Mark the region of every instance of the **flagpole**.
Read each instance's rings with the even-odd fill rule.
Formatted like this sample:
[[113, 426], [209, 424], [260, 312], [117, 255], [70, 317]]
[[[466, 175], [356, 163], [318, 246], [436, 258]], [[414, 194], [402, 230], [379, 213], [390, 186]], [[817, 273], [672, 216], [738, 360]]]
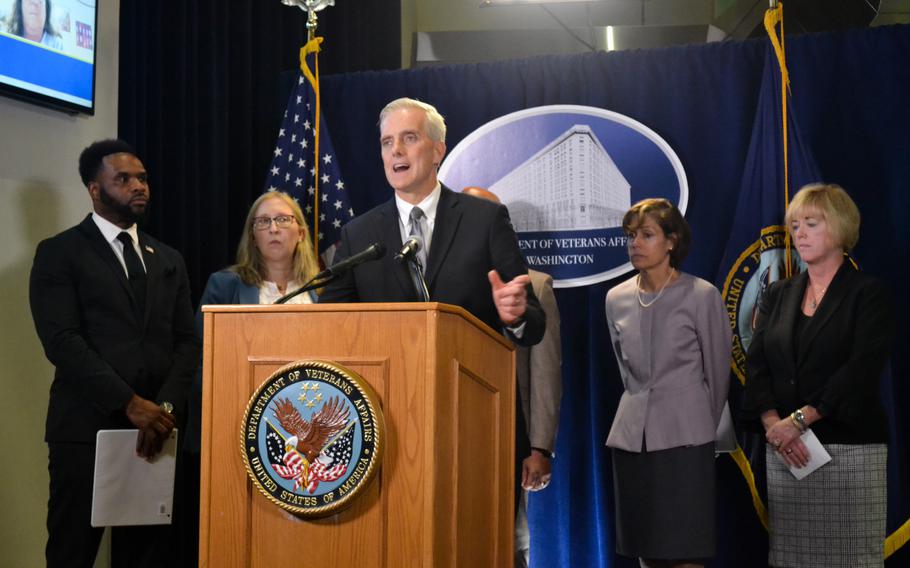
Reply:
[[[313, 184], [314, 192], [313, 209], [312, 238], [314, 249], [314, 254], [319, 258], [319, 187], [319, 138], [321, 115], [321, 101], [319, 85], [319, 71], [318, 58], [319, 46], [323, 38], [315, 36], [318, 23], [317, 12], [329, 6], [334, 6], [335, 0], [281, 0], [282, 4], [289, 6], [295, 6], [308, 13], [306, 25], [308, 39], [307, 43], [300, 51], [300, 65], [301, 71], [311, 82], [315, 96], [314, 129], [314, 163]], [[314, 56], [314, 70], [311, 75], [305, 57], [312, 52]]]
[[[784, 214], [789, 204], [788, 123], [787, 100], [787, 94], [789, 90], [789, 73], [786, 65], [785, 48], [783, 6], [778, 0], [770, 0], [770, 7], [766, 12], [764, 20], [764, 26], [774, 49], [779, 65], [781, 77], [782, 144], [783, 148], [784, 189]], [[785, 267], [785, 275], [788, 279], [792, 274], [792, 267], [790, 233], [785, 228], [784, 243]], [[775, 27], [779, 24], [780, 28], [780, 36], [778, 37]]]

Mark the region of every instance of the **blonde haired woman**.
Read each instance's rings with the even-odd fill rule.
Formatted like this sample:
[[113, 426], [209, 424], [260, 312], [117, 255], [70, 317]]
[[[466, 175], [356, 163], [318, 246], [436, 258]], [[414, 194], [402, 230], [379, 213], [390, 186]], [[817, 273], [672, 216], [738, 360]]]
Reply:
[[[306, 284], [319, 270], [310, 236], [299, 205], [289, 194], [277, 191], [265, 193], [255, 200], [249, 211], [244, 225], [245, 229], [238, 246], [235, 264], [210, 276], [199, 305], [232, 304], [268, 304]], [[187, 428], [187, 440], [191, 451], [199, 452], [200, 413], [202, 392], [201, 367], [191, 396], [193, 407]], [[292, 304], [316, 303], [316, 293], [310, 292], [297, 295], [287, 303]], [[201, 310], [196, 313], [196, 331], [200, 341], [203, 335]]]
[[[879, 380], [890, 351], [894, 330], [893, 310], [889, 291], [880, 281], [855, 269], [844, 255], [858, 242], [860, 217], [857, 207], [841, 186], [816, 184], [801, 188], [789, 206], [785, 218], [793, 243], [808, 270], [787, 279], [774, 282], [761, 297], [756, 328], [747, 354], [745, 396], [741, 412], [746, 420], [763, 429], [768, 443], [766, 464], [770, 521], [769, 564], [778, 567], [849, 567], [882, 566], [886, 518], [886, 471], [888, 426], [879, 391]], [[787, 466], [803, 467], [809, 460], [809, 451], [800, 436], [809, 427], [834, 459], [802, 480], [796, 480]]]
[[[200, 304], [269, 303], [307, 283], [319, 270], [310, 236], [299, 205], [289, 194], [275, 191], [263, 194], [251, 206], [246, 219], [244, 233], [238, 246], [235, 264], [210, 276]], [[314, 303], [316, 299], [315, 293], [297, 295], [287, 303]]]

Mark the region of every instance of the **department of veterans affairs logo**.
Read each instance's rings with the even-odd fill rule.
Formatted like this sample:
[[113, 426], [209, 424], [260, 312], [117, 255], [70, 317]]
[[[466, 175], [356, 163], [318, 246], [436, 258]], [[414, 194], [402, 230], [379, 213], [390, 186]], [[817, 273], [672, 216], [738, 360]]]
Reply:
[[681, 162], [669, 144], [647, 126], [629, 117], [600, 108], [572, 105], [550, 105], [523, 110], [500, 117], [478, 128], [454, 148], [440, 169], [440, 179], [456, 192], [468, 186], [484, 187], [496, 194], [507, 207], [528, 267], [551, 274], [555, 287], [583, 286], [614, 278], [632, 270], [628, 256], [626, 238], [621, 228], [622, 217], [633, 203], [649, 197], [663, 197], [674, 203], [685, 214], [688, 198], [687, 180]]
[[[781, 225], [773, 225], [762, 229], [760, 238], [747, 247], [733, 265], [725, 280], [722, 295], [733, 330], [733, 351], [732, 368], [742, 384], [745, 380], [745, 359], [755, 326], [758, 310], [758, 301], [769, 285], [779, 279], [786, 277], [786, 262], [785, 255], [786, 233], [785, 227]], [[802, 269], [803, 265], [795, 251], [791, 251], [791, 267], [794, 274]]]
[[385, 443], [385, 427], [377, 396], [361, 377], [339, 365], [323, 361], [301, 361], [284, 366], [263, 382], [250, 399], [242, 421], [241, 450], [248, 474], [259, 491], [275, 504], [302, 517], [320, 517], [335, 513], [347, 507], [378, 471]]

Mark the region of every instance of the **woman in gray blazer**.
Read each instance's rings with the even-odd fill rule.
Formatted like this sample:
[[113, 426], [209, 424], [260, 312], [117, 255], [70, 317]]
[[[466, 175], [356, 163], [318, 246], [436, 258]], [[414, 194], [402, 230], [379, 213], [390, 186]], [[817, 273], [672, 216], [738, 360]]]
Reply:
[[622, 226], [628, 238], [630, 261], [639, 274], [607, 292], [606, 313], [610, 335], [625, 388], [606, 443], [612, 450], [616, 511], [617, 553], [638, 558], [644, 567], [699, 566], [715, 554], [715, 502], [714, 437], [728, 394], [731, 351], [731, 330], [720, 294], [712, 284], [678, 270], [689, 249], [690, 229], [678, 209], [666, 199], [647, 199], [635, 204], [624, 216]]

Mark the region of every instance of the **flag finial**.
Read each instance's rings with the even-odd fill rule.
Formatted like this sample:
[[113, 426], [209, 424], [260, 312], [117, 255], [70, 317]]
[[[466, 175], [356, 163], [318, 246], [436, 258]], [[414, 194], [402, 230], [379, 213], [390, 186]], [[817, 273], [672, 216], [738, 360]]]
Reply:
[[317, 24], [317, 19], [316, 12], [320, 11], [325, 8], [330, 6], [334, 6], [336, 0], [281, 0], [282, 4], [289, 6], [294, 6], [298, 7], [302, 10], [308, 12], [307, 27], [308, 33], [308, 37], [311, 41], [315, 36]]

